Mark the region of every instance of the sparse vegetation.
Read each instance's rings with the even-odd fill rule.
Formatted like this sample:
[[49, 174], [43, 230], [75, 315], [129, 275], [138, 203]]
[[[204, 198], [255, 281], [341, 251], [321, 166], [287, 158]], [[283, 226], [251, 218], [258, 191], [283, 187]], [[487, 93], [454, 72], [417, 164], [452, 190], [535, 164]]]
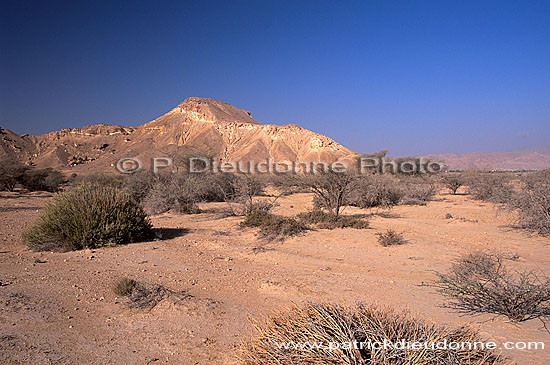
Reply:
[[[280, 313], [269, 318], [265, 325], [256, 325], [257, 336], [249, 342], [241, 344], [238, 357], [245, 364], [425, 364], [503, 364], [507, 361], [495, 352], [484, 347], [467, 347], [456, 350], [435, 347], [440, 341], [463, 343], [475, 343], [482, 340], [475, 330], [463, 327], [459, 328], [451, 328], [430, 324], [418, 319], [412, 318], [408, 315], [359, 303], [352, 307], [346, 307], [329, 304], [309, 304], [303, 307], [294, 307], [287, 313]], [[396, 348], [389, 346], [377, 346], [385, 341], [396, 343], [402, 341], [434, 344], [434, 350], [424, 351]], [[297, 346], [282, 346], [282, 344], [296, 344]], [[321, 344], [317, 348], [314, 343]], [[362, 343], [364, 348], [359, 348]]]
[[241, 224], [241, 226], [246, 227], [260, 228], [260, 235], [268, 239], [279, 239], [281, 240], [285, 238], [297, 235], [309, 229], [309, 227], [293, 218], [276, 215], [270, 213], [266, 211], [259, 210], [255, 210], [250, 212], [245, 216], [245, 220]]
[[325, 229], [347, 228], [364, 229], [369, 228], [369, 223], [367, 220], [361, 219], [351, 216], [344, 216], [342, 215], [338, 216], [318, 210], [308, 212], [304, 212], [297, 215], [298, 221], [305, 223], [303, 224], [317, 225], [318, 228]]
[[438, 280], [432, 285], [448, 298], [447, 307], [466, 313], [489, 313], [507, 316], [510, 320], [519, 322], [535, 318], [543, 318], [550, 315], [550, 280], [546, 277], [540, 276], [533, 272], [513, 272], [505, 266], [503, 256], [479, 252], [468, 255], [458, 260], [447, 273], [437, 273]]
[[389, 228], [386, 232], [382, 233], [383, 232], [377, 233], [378, 238], [378, 242], [383, 246], [385, 247], [405, 244], [407, 242], [403, 236], [403, 234]]
[[45, 206], [37, 220], [22, 234], [23, 241], [30, 247], [36, 250], [48, 250], [52, 249], [65, 250], [74, 250], [134, 242], [148, 236], [151, 232], [151, 224], [142, 208], [126, 193], [115, 187], [89, 184], [83, 184], [69, 191], [57, 194], [54, 201]]

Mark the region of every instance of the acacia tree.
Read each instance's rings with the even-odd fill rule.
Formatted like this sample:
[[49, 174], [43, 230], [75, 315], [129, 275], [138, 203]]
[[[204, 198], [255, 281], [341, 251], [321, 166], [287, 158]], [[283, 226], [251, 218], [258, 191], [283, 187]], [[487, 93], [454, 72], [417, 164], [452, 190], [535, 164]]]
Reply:
[[443, 177], [443, 182], [446, 187], [451, 191], [452, 195], [456, 195], [457, 191], [464, 183], [462, 176], [458, 175], [448, 175]]

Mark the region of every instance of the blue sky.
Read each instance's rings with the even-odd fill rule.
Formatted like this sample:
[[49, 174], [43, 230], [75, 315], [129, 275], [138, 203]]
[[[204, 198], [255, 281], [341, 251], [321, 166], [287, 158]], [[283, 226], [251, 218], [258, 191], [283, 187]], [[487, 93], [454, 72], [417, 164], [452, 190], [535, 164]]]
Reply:
[[251, 111], [257, 122], [278, 124], [293, 123], [329, 136], [359, 153], [389, 148], [392, 155], [409, 155], [440, 152], [509, 151], [550, 145], [550, 1], [259, 1], [156, 1], [1, 1], [0, 126], [21, 133], [39, 134], [66, 127], [76, 127], [98, 122], [138, 125], [160, 116], [190, 96], [211, 97]]

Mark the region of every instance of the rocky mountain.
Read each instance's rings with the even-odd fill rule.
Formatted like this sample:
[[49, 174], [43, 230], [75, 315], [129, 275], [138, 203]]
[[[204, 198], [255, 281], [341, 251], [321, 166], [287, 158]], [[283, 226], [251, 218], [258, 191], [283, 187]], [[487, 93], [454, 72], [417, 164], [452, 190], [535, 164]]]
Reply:
[[[223, 161], [251, 161], [260, 162], [269, 159], [276, 161], [323, 161], [350, 160], [359, 155], [329, 138], [292, 124], [288, 125], [260, 124], [252, 118], [251, 113], [224, 102], [206, 98], [190, 97], [161, 117], [137, 127], [125, 127], [117, 125], [97, 124], [79, 128], [68, 128], [38, 136], [17, 134], [5, 129], [0, 129], [0, 159], [13, 159], [40, 167], [52, 167], [68, 171], [82, 172], [93, 171], [115, 171], [114, 167], [121, 158], [139, 158], [146, 167], [154, 157], [176, 157], [190, 154], [208, 156]], [[466, 169], [473, 168], [506, 170], [539, 169], [550, 168], [550, 148], [532, 151], [491, 153], [481, 152], [462, 154], [437, 154], [425, 156], [433, 160], [445, 162], [450, 169]]]
[[266, 161], [269, 157], [274, 161], [324, 161], [331, 162], [340, 159], [350, 159], [358, 155], [327, 137], [310, 131], [295, 125], [260, 124], [251, 117], [251, 113], [224, 102], [205, 98], [190, 97], [162, 116], [139, 127], [126, 127], [115, 125], [97, 124], [81, 128], [65, 129], [38, 136], [18, 135], [6, 129], [0, 129], [0, 158], [10, 158], [41, 167], [51, 167], [81, 171], [102, 171], [113, 170], [117, 161], [122, 158], [138, 158], [146, 164], [154, 157], [171, 157], [187, 153], [206, 155], [217, 158], [221, 161]]

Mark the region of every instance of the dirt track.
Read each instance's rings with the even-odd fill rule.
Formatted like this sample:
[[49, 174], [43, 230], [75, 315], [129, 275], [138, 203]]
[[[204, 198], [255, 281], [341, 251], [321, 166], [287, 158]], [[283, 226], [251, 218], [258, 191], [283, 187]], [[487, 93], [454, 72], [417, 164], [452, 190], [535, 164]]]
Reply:
[[[506, 341], [545, 341], [547, 350], [529, 351], [502, 351], [520, 364], [545, 364], [550, 355], [550, 336], [536, 320], [516, 324], [488, 315], [462, 316], [442, 307], [443, 298], [432, 289], [421, 284], [434, 279], [433, 270], [445, 271], [454, 258], [475, 250], [497, 251], [520, 255], [518, 261], [509, 263], [517, 268], [542, 270], [548, 274], [550, 259], [549, 240], [507, 227], [508, 218], [487, 203], [472, 200], [466, 195], [442, 195], [426, 206], [404, 206], [393, 209], [389, 214], [370, 218], [372, 229], [317, 230], [279, 243], [260, 242], [252, 229], [239, 229], [241, 218], [224, 216], [221, 212], [226, 206], [213, 203], [200, 205], [207, 213], [186, 216], [167, 214], [152, 217], [154, 227], [166, 228], [167, 239], [118, 247], [67, 253], [40, 253], [27, 250], [20, 242], [20, 233], [38, 214], [40, 208], [52, 198], [49, 194], [39, 193], [21, 196], [4, 192], [0, 200], [0, 363], [173, 363], [198, 364], [235, 362], [235, 346], [253, 333], [248, 317], [259, 318], [276, 310], [307, 301], [349, 303], [359, 300], [409, 310], [417, 316], [442, 324], [457, 326], [469, 324], [479, 329], [485, 340]], [[124, 275], [144, 282], [161, 284], [169, 289], [190, 295], [180, 298], [163, 300], [152, 309], [129, 308], [126, 299], [116, 298], [112, 290], [113, 282]], [[311, 197], [305, 193], [284, 198], [275, 213], [292, 215], [310, 208]], [[377, 244], [376, 233], [388, 228], [402, 231], [409, 243], [402, 246], [384, 248]], [[347, 208], [345, 213], [369, 213], [358, 209]], [[453, 219], [445, 219], [446, 212], [452, 214]]]

